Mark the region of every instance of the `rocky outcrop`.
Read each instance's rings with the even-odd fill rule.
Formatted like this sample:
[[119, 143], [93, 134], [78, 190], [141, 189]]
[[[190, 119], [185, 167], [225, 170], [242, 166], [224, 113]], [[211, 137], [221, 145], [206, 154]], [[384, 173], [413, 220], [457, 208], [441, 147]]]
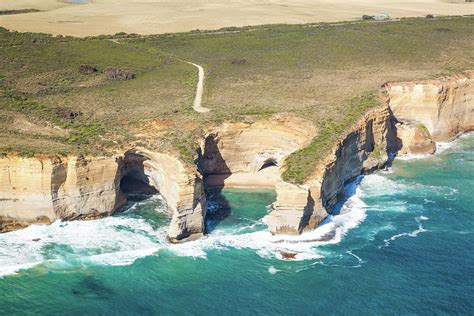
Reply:
[[474, 130], [474, 72], [441, 80], [412, 83], [388, 83], [382, 87], [387, 102], [384, 106], [370, 110], [339, 139], [326, 157], [318, 163], [313, 173], [302, 186], [281, 181], [280, 172], [286, 157], [309, 143], [318, 134], [313, 124], [303, 119], [288, 115], [278, 115], [265, 120], [246, 123], [225, 123], [221, 127], [208, 130], [199, 148], [198, 165], [199, 171], [184, 164], [172, 154], [159, 153], [139, 148], [115, 157], [40, 157], [24, 158], [11, 155], [0, 158], [0, 231], [9, 231], [37, 223], [50, 223], [57, 219], [90, 219], [112, 214], [126, 203], [125, 191], [132, 187], [150, 193], [160, 192], [166, 202], [171, 219], [168, 234], [173, 243], [202, 236], [205, 232], [206, 201], [204, 184], [220, 186], [274, 186], [278, 196], [266, 221], [272, 233], [296, 234], [315, 228], [326, 218], [343, 194], [344, 184], [361, 174], [383, 167], [392, 152], [419, 154], [435, 152], [435, 141], [448, 140], [466, 131]]
[[273, 233], [298, 234], [305, 230], [313, 229], [327, 217], [330, 209], [334, 206], [343, 193], [344, 184], [362, 173], [367, 172], [384, 165], [388, 158], [388, 153], [395, 144], [395, 137], [390, 109], [385, 106], [370, 111], [363, 116], [335, 145], [329, 155], [319, 163], [312, 176], [302, 185], [297, 185], [281, 182], [275, 187], [278, 195], [272, 211], [266, 219], [269, 229]]
[[168, 236], [171, 242], [179, 242], [189, 238], [194, 238], [202, 236], [205, 232], [204, 220], [206, 213], [206, 201], [203, 183], [201, 175], [194, 169], [185, 168], [179, 159], [167, 154], [153, 152], [143, 149], [137, 152], [149, 159], [143, 162], [144, 172], [152, 185], [158, 190], [167, 203], [168, 211], [171, 217], [171, 221], [168, 231]]
[[280, 178], [279, 168], [287, 156], [297, 150], [307, 145], [316, 134], [316, 129], [312, 123], [297, 117], [286, 115], [278, 115], [269, 119], [248, 123], [226, 123], [219, 127], [208, 131], [201, 146], [201, 154], [198, 161], [200, 169], [204, 175], [208, 184], [214, 186], [268, 186], [273, 187]]
[[398, 151], [398, 155], [415, 154], [413, 155], [426, 154], [431, 154], [435, 153], [436, 149], [436, 143], [432, 139], [431, 135], [424, 125], [420, 123], [416, 123], [405, 121], [406, 122], [396, 124], [397, 137], [399, 141], [400, 145], [400, 150]]
[[125, 199], [119, 193], [119, 176], [116, 158], [102, 157], [87, 158], [83, 157], [53, 158], [45, 157], [25, 158], [14, 156], [8, 156], [0, 159], [0, 176], [2, 180], [0, 184], [0, 231], [8, 231], [27, 226], [33, 223], [50, 223], [58, 219], [72, 220], [77, 219], [89, 219], [109, 215], [125, 204]]
[[387, 83], [381, 88], [386, 97], [386, 106], [370, 111], [341, 138], [327, 157], [319, 163], [312, 176], [302, 186], [281, 182], [275, 186], [278, 196], [271, 213], [266, 219], [271, 233], [298, 234], [305, 230], [314, 228], [326, 218], [342, 195], [344, 188], [344, 184], [360, 174], [380, 168], [386, 163], [390, 152], [401, 154], [431, 154], [436, 150], [435, 141], [446, 141], [464, 132], [474, 130], [474, 72], [468, 72], [464, 74], [440, 80], [398, 83]]
[[435, 80], [414, 82], [406, 82], [388, 83], [383, 86], [383, 90], [385, 91], [388, 98], [388, 103], [393, 112], [394, 116], [401, 122], [407, 121], [414, 122], [424, 125], [431, 135], [434, 141], [446, 141], [463, 133], [474, 129], [474, 72], [470, 71], [463, 74], [439, 80]]
[[[195, 235], [200, 236], [204, 233], [205, 199], [201, 177], [192, 170], [185, 169], [179, 160], [169, 155], [142, 150], [128, 151], [124, 156], [110, 157], [39, 157], [25, 158], [12, 155], [0, 158], [0, 232], [15, 230], [36, 223], [47, 224], [59, 219], [65, 220], [90, 219], [111, 215], [125, 205], [126, 198], [122, 188], [127, 186], [127, 182], [132, 181], [132, 187], [140, 187], [140, 181], [147, 187], [154, 187], [166, 201], [171, 219], [169, 234], [170, 240], [175, 242]], [[145, 189], [145, 193], [154, 192]]]

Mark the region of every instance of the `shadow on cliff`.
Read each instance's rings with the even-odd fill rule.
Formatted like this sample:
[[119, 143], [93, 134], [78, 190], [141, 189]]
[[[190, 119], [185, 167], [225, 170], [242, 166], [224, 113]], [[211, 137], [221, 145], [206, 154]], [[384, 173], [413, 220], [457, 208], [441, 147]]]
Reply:
[[148, 160], [148, 158], [132, 151], [125, 153], [125, 154], [120, 167], [120, 190], [124, 195], [127, 202], [139, 202], [147, 199], [154, 195], [159, 193], [157, 189], [151, 185], [148, 178], [145, 173], [144, 162]]
[[218, 146], [218, 140], [217, 135], [212, 134], [206, 137], [203, 150], [198, 149], [198, 158], [195, 162], [204, 179], [204, 183], [207, 201], [207, 210], [205, 219], [206, 233], [212, 233], [221, 221], [227, 218], [231, 213], [231, 208], [229, 202], [222, 193], [224, 187], [225, 181], [232, 173], [221, 153]]
[[391, 109], [389, 107], [390, 117], [390, 125], [387, 131], [387, 149], [388, 159], [385, 166], [386, 168], [390, 168], [392, 165], [394, 160], [398, 153], [403, 147], [403, 143], [402, 139], [398, 137], [398, 131], [397, 124], [401, 123], [394, 115]]

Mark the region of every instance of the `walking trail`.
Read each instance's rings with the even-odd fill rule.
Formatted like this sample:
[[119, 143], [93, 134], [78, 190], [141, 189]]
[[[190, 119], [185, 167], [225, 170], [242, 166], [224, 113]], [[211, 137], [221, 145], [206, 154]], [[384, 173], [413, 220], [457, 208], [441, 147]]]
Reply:
[[204, 71], [203, 67], [197, 64], [191, 62], [185, 61], [183, 61], [198, 68], [198, 82], [197, 84], [195, 98], [193, 104], [193, 108], [196, 112], [203, 113], [208, 112], [211, 110], [208, 108], [202, 107], [201, 102], [202, 104], [202, 98], [204, 82]]
[[[196, 89], [195, 98], [193, 102], [193, 109], [197, 112], [202, 113], [209, 112], [210, 108], [202, 107], [201, 102], [202, 104], [202, 98], [204, 82], [204, 71], [203, 67], [197, 64], [184, 60], [177, 58], [176, 59], [178, 60], [189, 64], [194, 66], [199, 69], [198, 70], [198, 81]], [[120, 44], [119, 40], [115, 39], [111, 39], [111, 41], [115, 43]]]

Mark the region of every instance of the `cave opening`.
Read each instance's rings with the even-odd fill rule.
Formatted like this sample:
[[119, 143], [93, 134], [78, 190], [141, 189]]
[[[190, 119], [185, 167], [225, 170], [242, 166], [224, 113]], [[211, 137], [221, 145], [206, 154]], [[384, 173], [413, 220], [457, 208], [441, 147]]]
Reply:
[[268, 158], [263, 164], [259, 170], [257, 171], [260, 171], [269, 168], [274, 167], [278, 167], [278, 165], [275, 159], [271, 158]]
[[127, 201], [135, 202], [147, 199], [150, 197], [159, 193], [156, 187], [151, 184], [149, 178], [146, 173], [145, 163], [149, 158], [134, 152], [125, 153], [121, 168], [120, 190], [125, 194]]

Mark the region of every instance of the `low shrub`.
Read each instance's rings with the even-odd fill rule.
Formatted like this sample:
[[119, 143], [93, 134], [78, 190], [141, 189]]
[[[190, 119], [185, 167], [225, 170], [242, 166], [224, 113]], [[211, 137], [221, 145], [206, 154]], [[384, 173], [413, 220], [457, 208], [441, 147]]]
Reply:
[[129, 71], [120, 69], [118, 68], [110, 68], [105, 71], [108, 80], [118, 80], [122, 81], [126, 80], [130, 80], [135, 78], [135, 74]]
[[98, 70], [97, 68], [89, 65], [82, 65], [79, 67], [79, 71], [82, 73], [87, 74], [91, 74], [97, 72]]

